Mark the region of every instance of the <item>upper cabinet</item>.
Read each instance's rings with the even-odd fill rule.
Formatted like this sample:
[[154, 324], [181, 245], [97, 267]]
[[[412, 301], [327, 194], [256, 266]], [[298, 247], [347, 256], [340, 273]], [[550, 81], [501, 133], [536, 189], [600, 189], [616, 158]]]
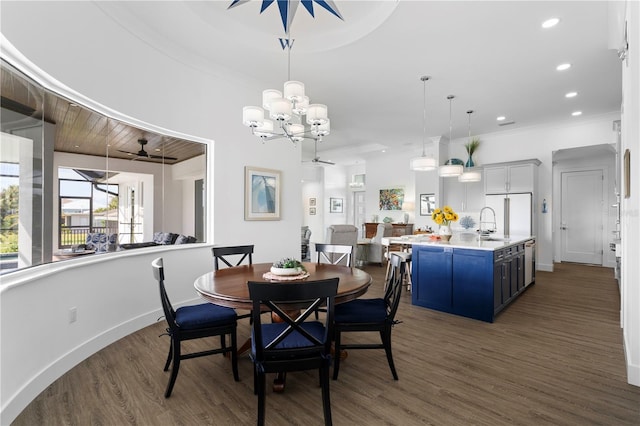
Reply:
[[537, 179], [537, 168], [541, 162], [536, 159], [523, 161], [490, 165], [484, 166], [484, 176], [485, 194], [508, 193], [513, 193], [534, 192]]
[[482, 181], [465, 183], [459, 182], [457, 178], [445, 178], [443, 183], [444, 197], [444, 204], [451, 206], [455, 211], [460, 212], [478, 211], [485, 205], [484, 194], [484, 189]]

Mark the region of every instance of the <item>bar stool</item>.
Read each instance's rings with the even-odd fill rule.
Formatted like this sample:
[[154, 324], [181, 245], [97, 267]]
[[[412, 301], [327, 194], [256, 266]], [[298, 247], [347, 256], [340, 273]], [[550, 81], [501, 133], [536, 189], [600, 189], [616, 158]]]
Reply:
[[384, 256], [388, 258], [387, 267], [385, 277], [385, 282], [387, 282], [389, 278], [390, 268], [391, 263], [390, 259], [392, 255], [396, 255], [401, 258], [402, 262], [406, 264], [403, 275], [402, 280], [407, 283], [407, 290], [412, 291], [411, 271], [411, 267], [412, 253], [407, 250], [405, 251], [387, 251]]

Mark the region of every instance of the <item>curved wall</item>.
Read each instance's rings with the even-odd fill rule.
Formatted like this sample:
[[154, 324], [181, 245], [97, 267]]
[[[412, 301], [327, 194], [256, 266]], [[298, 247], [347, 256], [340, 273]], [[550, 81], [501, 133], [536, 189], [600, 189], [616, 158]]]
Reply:
[[[39, 266], [3, 276], [0, 288], [0, 368], [2, 372], [0, 390], [0, 424], [10, 424], [26, 405], [51, 383], [79, 362], [114, 341], [156, 321], [160, 313], [157, 286], [152, 279], [150, 263], [155, 256], [164, 255], [170, 294], [175, 304], [198, 300], [192, 286], [194, 278], [211, 269], [210, 244], [255, 244], [254, 263], [299, 254], [301, 174], [301, 150], [284, 141], [262, 144], [240, 123], [243, 105], [257, 102], [264, 85], [269, 83], [222, 81], [204, 67], [197, 69], [189, 68], [146, 45], [102, 13], [93, 2], [2, 2], [0, 49], [3, 57], [47, 88], [107, 115], [140, 127], [207, 143], [208, 216], [206, 223], [208, 245], [200, 244], [168, 249], [157, 248], [136, 250]], [[281, 204], [282, 220], [244, 222], [244, 169], [245, 165], [282, 170]], [[77, 307], [78, 322], [68, 324], [70, 307]]]

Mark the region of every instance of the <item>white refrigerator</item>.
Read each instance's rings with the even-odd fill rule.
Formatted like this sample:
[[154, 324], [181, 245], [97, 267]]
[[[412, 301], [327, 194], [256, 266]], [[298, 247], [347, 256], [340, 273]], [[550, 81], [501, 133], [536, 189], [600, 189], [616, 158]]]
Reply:
[[[531, 236], [533, 231], [532, 224], [532, 193], [517, 193], [515, 194], [504, 194], [486, 195], [485, 200], [485, 205], [492, 208], [495, 212], [496, 220], [496, 233], [508, 236], [512, 235], [523, 236]], [[487, 221], [486, 215], [483, 220]]]

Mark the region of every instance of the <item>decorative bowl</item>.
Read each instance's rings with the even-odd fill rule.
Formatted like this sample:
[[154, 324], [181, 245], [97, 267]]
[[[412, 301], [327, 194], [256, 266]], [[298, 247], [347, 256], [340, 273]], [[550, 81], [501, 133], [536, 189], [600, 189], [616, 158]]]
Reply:
[[271, 266], [270, 272], [274, 274], [275, 275], [285, 276], [298, 275], [302, 273], [303, 272], [301, 268], [295, 267], [297, 268], [279, 268]]

